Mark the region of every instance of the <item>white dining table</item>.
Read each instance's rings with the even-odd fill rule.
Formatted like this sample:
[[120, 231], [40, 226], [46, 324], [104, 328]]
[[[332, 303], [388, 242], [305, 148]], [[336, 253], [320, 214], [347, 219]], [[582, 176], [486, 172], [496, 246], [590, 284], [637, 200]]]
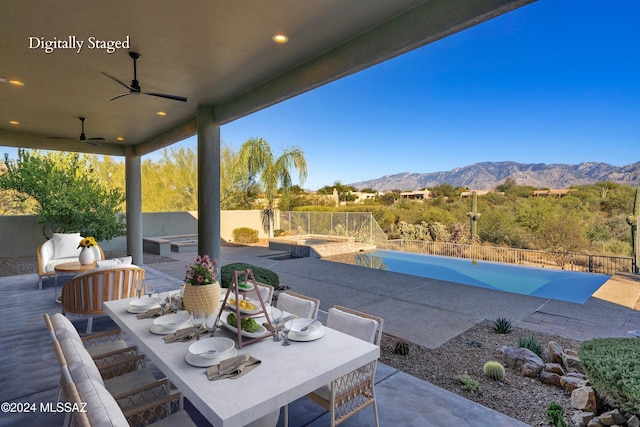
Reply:
[[[127, 312], [131, 299], [104, 302], [105, 311], [177, 388], [215, 427], [242, 426], [278, 410], [283, 406], [378, 358], [381, 350], [375, 345], [327, 327], [323, 337], [314, 341], [302, 342], [292, 341], [290, 346], [284, 346], [270, 337], [244, 346], [238, 350], [238, 354], [249, 352], [253, 356], [261, 361], [260, 366], [238, 378], [209, 381], [206, 375], [206, 368], [194, 367], [186, 362], [187, 348], [194, 341], [165, 343], [162, 336], [152, 333], [153, 319], [137, 319], [137, 315]], [[236, 334], [220, 327], [215, 334], [237, 340]], [[208, 333], [200, 339], [207, 339]]]

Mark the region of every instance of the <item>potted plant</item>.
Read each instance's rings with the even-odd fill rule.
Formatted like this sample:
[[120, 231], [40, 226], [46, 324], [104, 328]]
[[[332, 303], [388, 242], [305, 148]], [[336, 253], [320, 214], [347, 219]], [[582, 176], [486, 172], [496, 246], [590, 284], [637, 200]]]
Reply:
[[197, 255], [194, 260], [193, 264], [187, 264], [183, 297], [183, 303], [186, 310], [191, 313], [195, 310], [203, 310], [206, 316], [213, 314], [218, 307], [220, 299], [220, 287], [216, 277], [218, 273], [218, 263], [217, 259], [211, 260], [208, 255], [201, 256]]
[[80, 264], [85, 265], [92, 264], [95, 260], [95, 254], [92, 248], [90, 247], [98, 245], [96, 241], [93, 237], [86, 237], [81, 240], [77, 248], [82, 248], [79, 255], [79, 260]]

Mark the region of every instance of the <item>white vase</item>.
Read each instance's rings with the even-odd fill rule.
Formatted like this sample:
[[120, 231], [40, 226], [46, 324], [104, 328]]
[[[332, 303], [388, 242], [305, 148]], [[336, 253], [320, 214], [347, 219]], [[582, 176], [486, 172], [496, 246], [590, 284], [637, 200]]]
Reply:
[[79, 260], [80, 264], [84, 265], [88, 265], [93, 263], [95, 260], [95, 255], [93, 249], [90, 247], [83, 247], [79, 255]]

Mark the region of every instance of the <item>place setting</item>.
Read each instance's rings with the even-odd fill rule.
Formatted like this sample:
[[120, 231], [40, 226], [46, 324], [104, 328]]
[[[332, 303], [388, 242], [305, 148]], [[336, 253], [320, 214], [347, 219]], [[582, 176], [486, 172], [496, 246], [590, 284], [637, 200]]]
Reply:
[[196, 341], [189, 345], [185, 359], [188, 364], [197, 367], [209, 367], [218, 364], [222, 361], [237, 356], [237, 350], [235, 347], [235, 343], [232, 339], [224, 337], [209, 337]]

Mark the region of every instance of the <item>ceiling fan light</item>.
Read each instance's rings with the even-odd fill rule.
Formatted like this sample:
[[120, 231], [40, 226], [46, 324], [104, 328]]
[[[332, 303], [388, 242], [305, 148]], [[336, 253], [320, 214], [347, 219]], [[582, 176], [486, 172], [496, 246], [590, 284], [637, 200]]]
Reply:
[[123, 137], [117, 137], [116, 140], [119, 141], [123, 141], [126, 139]]
[[24, 86], [24, 83], [20, 81], [16, 80], [9, 80], [9, 82], [11, 85], [18, 86]]
[[289, 39], [288, 38], [285, 34], [281, 33], [277, 33], [272, 36], [272, 40], [277, 43], [279, 44], [283, 44], [288, 42]]
[[10, 120], [9, 123], [13, 125], [19, 125], [20, 123], [19, 121], [15, 120]]
[[159, 116], [166, 116], [167, 114], [166, 112], [162, 111], [158, 111], [156, 114]]

